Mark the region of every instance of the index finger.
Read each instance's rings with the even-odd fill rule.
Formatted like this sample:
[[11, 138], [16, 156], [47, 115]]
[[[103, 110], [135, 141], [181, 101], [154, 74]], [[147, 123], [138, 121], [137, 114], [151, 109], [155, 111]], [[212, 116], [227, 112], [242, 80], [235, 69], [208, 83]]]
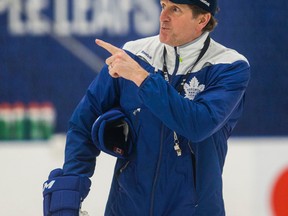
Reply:
[[97, 39], [96, 38], [95, 43], [106, 50], [113, 55], [114, 54], [117, 52], [121, 51], [121, 49], [109, 43], [99, 39]]

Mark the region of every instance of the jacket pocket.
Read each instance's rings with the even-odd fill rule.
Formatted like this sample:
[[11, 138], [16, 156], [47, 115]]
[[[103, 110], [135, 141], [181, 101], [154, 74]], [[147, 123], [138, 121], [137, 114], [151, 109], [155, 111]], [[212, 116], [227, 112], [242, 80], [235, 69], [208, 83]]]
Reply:
[[116, 172], [116, 179], [118, 182], [118, 183], [122, 190], [129, 194], [133, 191], [134, 191], [138, 184], [138, 181], [136, 175], [136, 166], [135, 161], [130, 160], [123, 163], [122, 162], [122, 166], [119, 167]]
[[193, 183], [193, 185], [196, 193], [197, 184], [197, 180], [196, 175], [197, 174], [196, 169], [197, 165], [196, 167], [196, 157], [194, 152], [191, 146], [190, 141], [187, 142], [189, 143], [187, 143], [190, 150], [191, 159], [192, 167]]
[[140, 107], [136, 107], [128, 111], [128, 115], [130, 119], [131, 120], [133, 125], [136, 132], [139, 133], [140, 128], [141, 124], [141, 119], [142, 113], [148, 108], [146, 108], [142, 106], [138, 106]]
[[116, 167], [115, 174], [115, 175], [118, 180], [120, 176], [125, 170], [128, 166], [130, 162], [131, 161], [123, 161], [122, 164], [119, 160], [119, 164], [117, 169]]

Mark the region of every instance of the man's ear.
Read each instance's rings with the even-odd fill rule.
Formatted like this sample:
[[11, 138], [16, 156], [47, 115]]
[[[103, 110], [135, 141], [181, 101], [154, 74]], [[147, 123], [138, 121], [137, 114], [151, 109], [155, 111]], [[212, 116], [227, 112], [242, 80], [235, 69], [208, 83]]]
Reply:
[[210, 13], [207, 13], [199, 15], [198, 20], [199, 27], [202, 29], [207, 25], [210, 20], [212, 15]]

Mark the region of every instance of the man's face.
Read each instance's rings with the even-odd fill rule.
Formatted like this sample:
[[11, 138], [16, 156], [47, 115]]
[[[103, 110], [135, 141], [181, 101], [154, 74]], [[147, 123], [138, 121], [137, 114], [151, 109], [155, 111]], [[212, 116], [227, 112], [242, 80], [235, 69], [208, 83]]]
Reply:
[[162, 9], [160, 16], [160, 41], [171, 46], [179, 46], [183, 45], [192, 41], [201, 35], [202, 28], [199, 27], [199, 18], [193, 18], [192, 11], [187, 4], [176, 4], [167, 0], [162, 0], [160, 1]]

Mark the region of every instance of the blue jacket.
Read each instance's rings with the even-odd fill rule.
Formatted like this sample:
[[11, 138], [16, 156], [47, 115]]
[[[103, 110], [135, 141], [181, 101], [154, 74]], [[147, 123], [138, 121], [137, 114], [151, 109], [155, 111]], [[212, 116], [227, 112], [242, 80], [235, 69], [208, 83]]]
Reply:
[[[132, 123], [137, 135], [137, 140], [132, 156], [128, 160], [118, 159], [115, 166], [114, 175], [105, 214], [111, 216], [224, 216], [225, 212], [222, 194], [222, 172], [227, 150], [227, 140], [242, 113], [245, 92], [249, 79], [250, 74], [248, 61], [240, 54], [219, 44], [212, 40], [206, 53], [193, 69], [184, 86], [184, 90], [179, 94], [174, 88], [176, 84], [193, 65], [202, 48], [208, 32], [195, 41], [182, 47], [172, 47], [162, 44], [156, 36], [129, 42], [122, 47], [150, 74], [139, 87], [130, 81], [121, 78], [115, 79], [110, 77], [106, 65], [88, 88], [87, 92], [72, 115], [66, 143], [64, 170], [65, 174], [72, 174], [92, 176], [95, 168], [96, 158], [100, 152], [91, 141], [91, 127], [97, 117], [114, 107], [120, 106]], [[167, 65], [171, 83], [166, 82], [162, 75], [164, 45], [167, 51]], [[177, 157], [174, 147], [174, 130], [178, 136], [182, 155]]]

